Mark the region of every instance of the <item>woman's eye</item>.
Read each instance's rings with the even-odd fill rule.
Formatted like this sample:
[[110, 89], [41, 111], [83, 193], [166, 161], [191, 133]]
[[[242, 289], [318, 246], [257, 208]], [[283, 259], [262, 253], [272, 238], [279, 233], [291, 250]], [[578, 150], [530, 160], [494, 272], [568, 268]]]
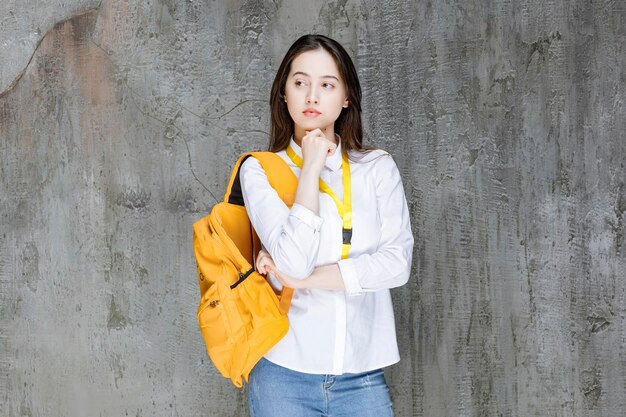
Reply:
[[332, 88], [333, 86], [333, 84], [329, 83], [325, 83], [322, 85], [325, 85], [330, 86], [326, 88]]
[[296, 86], [299, 86], [301, 82], [302, 83], [305, 83], [301, 80], [297, 80], [295, 83]]

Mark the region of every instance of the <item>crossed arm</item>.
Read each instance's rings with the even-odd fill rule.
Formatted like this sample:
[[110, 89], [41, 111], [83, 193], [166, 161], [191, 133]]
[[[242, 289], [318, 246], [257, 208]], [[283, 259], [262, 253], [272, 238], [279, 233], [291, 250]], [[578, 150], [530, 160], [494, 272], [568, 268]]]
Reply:
[[407, 204], [399, 171], [392, 158], [387, 155], [380, 158], [374, 169], [376, 206], [381, 220], [381, 234], [376, 251], [339, 260], [335, 263], [316, 267], [315, 263], [320, 244], [320, 230], [322, 219], [314, 212], [300, 204], [295, 204], [289, 209], [271, 187], [259, 163], [251, 158], [242, 167], [241, 180], [246, 208], [252, 223], [267, 251], [261, 251], [257, 257], [257, 270], [263, 273], [271, 272], [283, 285], [294, 288], [312, 288], [344, 291], [351, 297], [365, 292], [397, 287], [405, 284], [410, 276], [413, 241]]
[[259, 253], [256, 260], [256, 269], [262, 274], [266, 274], [270, 272], [276, 276], [283, 286], [294, 288], [314, 288], [332, 290], [342, 290], [345, 288], [341, 272], [337, 263], [316, 267], [308, 277], [303, 279], [297, 279], [286, 274], [277, 269], [271, 257], [268, 252], [262, 249]]

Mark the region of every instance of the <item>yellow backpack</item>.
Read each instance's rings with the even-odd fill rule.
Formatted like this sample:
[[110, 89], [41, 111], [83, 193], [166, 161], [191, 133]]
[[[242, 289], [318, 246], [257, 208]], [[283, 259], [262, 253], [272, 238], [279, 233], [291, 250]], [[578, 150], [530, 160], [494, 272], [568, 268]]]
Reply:
[[281, 157], [271, 152], [250, 152], [241, 156], [235, 164], [223, 201], [213, 207], [209, 215], [193, 224], [193, 241], [201, 297], [197, 313], [198, 322], [209, 355], [216, 368], [225, 377], [230, 378], [236, 387], [242, 387], [242, 377], [247, 383], [249, 373], [257, 362], [287, 333], [289, 326], [287, 315], [294, 289], [285, 287], [281, 293], [277, 294], [264, 277], [255, 270], [254, 261], [261, 247], [260, 241], [249, 220], [244, 204], [239, 177], [239, 169], [244, 160], [251, 156], [257, 158], [265, 171], [272, 186], [287, 206], [292, 207], [297, 187], [297, 177]]

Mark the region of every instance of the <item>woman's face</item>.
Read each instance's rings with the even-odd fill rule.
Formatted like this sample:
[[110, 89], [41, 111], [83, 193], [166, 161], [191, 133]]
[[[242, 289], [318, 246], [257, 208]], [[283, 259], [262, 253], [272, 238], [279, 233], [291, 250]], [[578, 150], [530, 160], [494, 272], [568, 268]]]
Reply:
[[[340, 115], [343, 107], [347, 107], [348, 103], [344, 82], [341, 78], [336, 64], [331, 54], [321, 48], [315, 50], [307, 51], [300, 54], [292, 61], [290, 70], [285, 87], [285, 98], [290, 115], [294, 122], [295, 136], [301, 138], [306, 130], [321, 129], [327, 138], [334, 140], [334, 135], [328, 136], [334, 132], [334, 123]], [[317, 110], [319, 114], [305, 112], [309, 108]]]

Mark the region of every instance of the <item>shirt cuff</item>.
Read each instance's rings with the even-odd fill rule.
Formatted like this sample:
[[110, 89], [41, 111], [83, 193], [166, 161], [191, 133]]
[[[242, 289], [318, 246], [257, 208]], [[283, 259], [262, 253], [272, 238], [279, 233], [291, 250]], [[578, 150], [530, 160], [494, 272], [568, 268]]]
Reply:
[[338, 260], [338, 265], [343, 279], [345, 290], [348, 296], [356, 296], [362, 294], [363, 290], [358, 280], [356, 268], [354, 263], [354, 259], [349, 258]]
[[320, 231], [323, 222], [323, 218], [317, 215], [309, 209], [297, 203], [293, 203], [290, 214], [297, 218], [305, 224], [317, 231]]

